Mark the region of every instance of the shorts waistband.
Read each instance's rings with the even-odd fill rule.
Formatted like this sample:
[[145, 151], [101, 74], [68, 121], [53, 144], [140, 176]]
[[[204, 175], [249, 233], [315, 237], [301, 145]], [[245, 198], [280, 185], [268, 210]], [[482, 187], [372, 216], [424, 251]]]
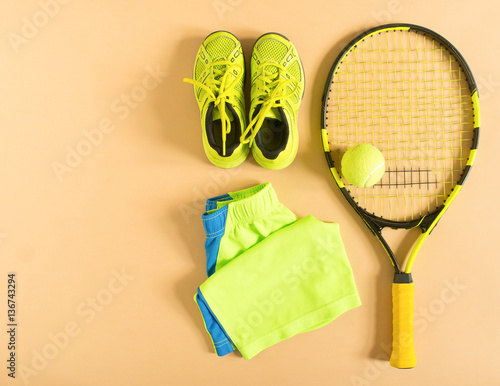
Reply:
[[[207, 200], [207, 206], [215, 209], [214, 206], [218, 206], [220, 208], [211, 213], [204, 213], [202, 217], [207, 237], [214, 237], [223, 233], [225, 229], [229, 229], [239, 224], [248, 223], [257, 219], [265, 216], [275, 210], [280, 204], [271, 183], [264, 183], [242, 190], [228, 193], [228, 195], [220, 196]], [[214, 201], [218, 199], [221, 199], [218, 204], [214, 205]]]

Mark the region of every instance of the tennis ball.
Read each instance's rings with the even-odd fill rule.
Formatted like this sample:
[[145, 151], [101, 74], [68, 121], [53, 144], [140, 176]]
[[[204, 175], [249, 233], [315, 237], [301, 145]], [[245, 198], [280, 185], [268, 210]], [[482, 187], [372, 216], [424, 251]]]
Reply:
[[383, 154], [374, 146], [365, 143], [350, 147], [343, 156], [341, 162], [341, 168], [344, 178], [351, 184], [358, 187], [370, 187], [379, 181], [382, 177], [385, 171], [385, 160]]

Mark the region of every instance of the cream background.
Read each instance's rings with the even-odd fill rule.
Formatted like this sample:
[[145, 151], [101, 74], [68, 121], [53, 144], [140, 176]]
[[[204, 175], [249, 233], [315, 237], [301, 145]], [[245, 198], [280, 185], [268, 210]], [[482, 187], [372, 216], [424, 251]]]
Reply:
[[[59, 386], [102, 385], [310, 385], [491, 385], [500, 383], [499, 355], [500, 339], [498, 297], [499, 248], [497, 218], [500, 212], [492, 200], [499, 190], [498, 167], [500, 79], [497, 31], [500, 9], [496, 1], [329, 1], [325, 2], [224, 0], [186, 1], [69, 1], [49, 9], [53, 16], [41, 15], [42, 5], [52, 1], [0, 1], [0, 131], [0, 320], [5, 331], [7, 272], [16, 271], [18, 283], [18, 379], [9, 379], [4, 364], [0, 370], [0, 384]], [[467, 60], [480, 86], [482, 129], [477, 161], [463, 190], [422, 249], [413, 269], [416, 286], [416, 317], [420, 326], [415, 335], [418, 366], [406, 372], [388, 367], [386, 349], [391, 344], [391, 268], [380, 245], [350, 209], [331, 179], [320, 149], [320, 103], [323, 86], [331, 64], [342, 47], [361, 30], [388, 22], [408, 22], [422, 25], [441, 33], [457, 46]], [[282, 342], [247, 362], [235, 353], [219, 359], [213, 352], [192, 296], [205, 277], [203, 228], [199, 216], [204, 198], [271, 180], [281, 201], [300, 216], [310, 215], [339, 223], [363, 304], [324, 328]], [[198, 110], [190, 85], [182, 84], [182, 78], [191, 76], [196, 51], [205, 36], [216, 29], [228, 29], [241, 39], [247, 57], [256, 38], [269, 30], [283, 33], [294, 42], [306, 68], [306, 92], [299, 118], [301, 140], [298, 157], [291, 167], [279, 172], [262, 169], [251, 158], [235, 170], [225, 171], [212, 166], [203, 154]], [[65, 162], [68, 150], [82, 145], [85, 130], [95, 130], [108, 119], [116, 126], [59, 180], [53, 169], [53, 162]], [[168, 74], [127, 113], [119, 99], [141, 85], [149, 67]], [[24, 43], [12, 44], [13, 34], [21, 35], [26, 19], [42, 25]], [[74, 335], [53, 353], [50, 338], [68, 329]], [[404, 233], [390, 237], [400, 253], [411, 243]], [[7, 333], [0, 334], [0, 363], [7, 358]], [[106, 304], [92, 315], [88, 302], [98, 295]], [[39, 369], [22, 381], [20, 365], [33, 369], [33, 360]], [[113, 279], [122, 269], [132, 278], [123, 284]], [[45, 350], [53, 358], [42, 364], [35, 358]], [[109, 284], [116, 293], [107, 298]], [[460, 284], [452, 293], [449, 282]]]

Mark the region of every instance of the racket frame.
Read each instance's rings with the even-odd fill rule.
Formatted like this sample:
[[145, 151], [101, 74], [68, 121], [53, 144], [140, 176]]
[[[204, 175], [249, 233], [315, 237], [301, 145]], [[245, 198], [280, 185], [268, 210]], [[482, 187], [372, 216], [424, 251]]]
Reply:
[[[459, 51], [447, 40], [437, 33], [427, 28], [412, 24], [400, 23], [394, 23], [375, 27], [362, 33], [356, 37], [340, 52], [332, 66], [328, 75], [328, 80], [325, 86], [322, 99], [322, 114], [321, 119], [322, 123], [321, 134], [325, 156], [331, 173], [337, 185], [346, 199], [362, 219], [367, 226], [380, 242], [390, 259], [395, 271], [395, 280], [401, 280], [405, 282], [411, 282], [411, 269], [415, 258], [421, 246], [460, 191], [470, 171], [475, 159], [479, 139], [480, 115], [477, 87], [470, 69], [467, 63]], [[357, 204], [355, 200], [349, 193], [335, 167], [328, 141], [326, 127], [328, 95], [334, 76], [339, 65], [345, 57], [357, 43], [372, 35], [393, 30], [401, 30], [414, 31], [431, 37], [446, 48], [454, 57], [464, 72], [471, 91], [474, 126], [472, 144], [468, 160], [459, 180], [443, 203], [432, 212], [420, 218], [409, 221], [396, 221], [385, 219], [368, 212]], [[419, 227], [422, 232], [410, 252], [405, 269], [401, 269], [394, 253], [382, 235], [382, 230], [387, 227], [394, 229], [411, 229]], [[406, 278], [402, 274], [409, 274]]]

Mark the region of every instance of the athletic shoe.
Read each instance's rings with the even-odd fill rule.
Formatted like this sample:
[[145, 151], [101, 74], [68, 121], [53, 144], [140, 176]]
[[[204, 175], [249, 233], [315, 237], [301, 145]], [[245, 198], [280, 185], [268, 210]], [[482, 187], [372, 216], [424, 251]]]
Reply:
[[224, 168], [231, 168], [240, 164], [247, 158], [249, 151], [248, 144], [239, 142], [243, 130], [246, 126], [244, 96], [245, 63], [241, 43], [234, 35], [226, 31], [217, 31], [207, 36], [199, 49], [195, 63], [193, 79], [184, 79], [184, 81], [194, 85], [194, 91], [200, 110], [204, 149], [208, 158], [214, 165]]
[[251, 72], [251, 93], [250, 122], [243, 134], [241, 141], [250, 144], [254, 158], [260, 165], [269, 169], [282, 169], [291, 164], [297, 154], [298, 146], [297, 113], [303, 96], [305, 85], [304, 70], [301, 61], [293, 44], [285, 36], [274, 33], [269, 33], [260, 37], [254, 45], [250, 66]]

